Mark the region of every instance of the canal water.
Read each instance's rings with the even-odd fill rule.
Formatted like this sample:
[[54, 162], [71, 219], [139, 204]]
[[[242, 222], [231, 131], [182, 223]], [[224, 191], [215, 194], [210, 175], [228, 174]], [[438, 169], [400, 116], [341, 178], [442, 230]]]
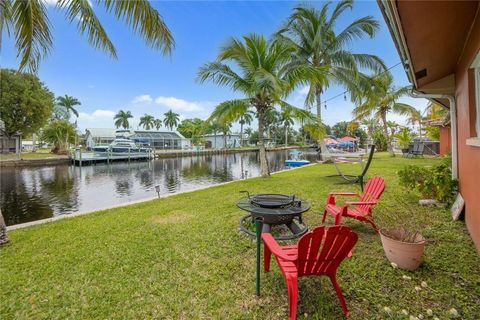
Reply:
[[[0, 168], [0, 206], [7, 225], [11, 225], [48, 218], [60, 215], [99, 209], [115, 205], [156, 196], [155, 186], [160, 185], [160, 194], [167, 194], [249, 177], [259, 176], [260, 172], [258, 152], [244, 152], [231, 154], [183, 157], [126, 163], [98, 164], [93, 166], [77, 167], [69, 165], [62, 165], [38, 167]], [[288, 150], [267, 152], [270, 170], [273, 172], [285, 169], [284, 161], [288, 158]], [[306, 160], [317, 161], [317, 154], [313, 151], [303, 151]]]

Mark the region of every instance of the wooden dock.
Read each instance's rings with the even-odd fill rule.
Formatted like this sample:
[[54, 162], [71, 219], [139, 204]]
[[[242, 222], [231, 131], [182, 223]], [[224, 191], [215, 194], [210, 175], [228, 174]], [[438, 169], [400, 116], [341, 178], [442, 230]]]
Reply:
[[91, 152], [83, 152], [78, 149], [71, 153], [70, 159], [73, 165], [78, 166], [93, 165], [99, 163], [126, 162], [135, 161], [148, 160], [153, 158], [153, 152], [116, 152], [118, 153], [110, 152], [103, 152], [99, 153]]

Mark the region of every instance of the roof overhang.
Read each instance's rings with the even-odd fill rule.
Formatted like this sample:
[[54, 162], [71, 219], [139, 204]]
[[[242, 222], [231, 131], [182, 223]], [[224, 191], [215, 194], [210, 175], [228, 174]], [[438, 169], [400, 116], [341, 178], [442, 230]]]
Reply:
[[[480, 7], [479, 1], [419, 1], [397, 0], [377, 0], [379, 6], [392, 36], [410, 82], [414, 85], [415, 89], [424, 93], [453, 95], [455, 91], [455, 72], [457, 64], [462, 55], [466, 41], [470, 34], [473, 23]], [[438, 101], [442, 104], [448, 106], [448, 101]]]

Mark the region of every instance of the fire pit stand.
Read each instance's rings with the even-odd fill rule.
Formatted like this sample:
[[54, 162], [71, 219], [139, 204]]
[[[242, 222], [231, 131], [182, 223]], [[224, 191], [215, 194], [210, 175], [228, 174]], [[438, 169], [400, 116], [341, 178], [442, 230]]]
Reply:
[[275, 194], [260, 194], [244, 197], [237, 202], [237, 207], [250, 213], [240, 219], [240, 229], [247, 234], [253, 237], [257, 235], [245, 226], [249, 223], [254, 224], [254, 219], [258, 217], [263, 218], [263, 223], [262, 232], [266, 233], [270, 233], [274, 225], [286, 225], [292, 234], [276, 236], [276, 240], [290, 240], [295, 239], [302, 235], [308, 231], [308, 226], [302, 219], [302, 214], [310, 209], [310, 203], [294, 196]]

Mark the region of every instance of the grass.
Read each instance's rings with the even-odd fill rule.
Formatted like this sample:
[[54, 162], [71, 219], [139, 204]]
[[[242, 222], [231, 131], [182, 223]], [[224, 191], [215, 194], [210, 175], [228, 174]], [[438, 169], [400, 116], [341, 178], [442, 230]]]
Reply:
[[49, 149], [39, 149], [35, 152], [22, 152], [20, 156], [14, 153], [4, 154], [0, 154], [0, 161], [9, 160], [22, 160], [39, 159], [60, 158], [65, 157], [65, 155], [58, 155], [51, 153]]
[[[255, 248], [253, 240], [238, 232], [238, 221], [243, 214], [234, 204], [241, 195], [238, 191], [292, 193], [312, 201], [312, 208], [304, 217], [310, 226], [319, 225], [327, 192], [333, 190], [357, 191], [357, 186], [336, 184], [339, 180], [324, 177], [335, 172], [332, 165], [316, 165], [275, 175], [267, 179], [250, 179], [208, 189], [96, 213], [21, 230], [10, 232], [11, 243], [0, 249], [0, 314], [3, 319], [285, 319], [287, 315], [287, 291], [282, 277], [274, 261], [270, 274], [262, 274], [262, 294], [260, 298], [255, 297]], [[480, 260], [462, 221], [452, 222], [448, 209], [418, 207], [414, 195], [407, 199], [417, 210], [419, 223], [425, 226], [423, 233], [428, 239], [423, 265], [413, 273], [392, 268], [386, 259], [378, 236], [366, 225], [349, 219], [344, 222], [357, 232], [360, 238], [351, 258], [342, 263], [338, 276], [353, 319], [402, 319], [401, 310], [405, 309], [410, 314], [427, 316], [426, 310], [430, 308], [439, 319], [449, 318], [449, 310], [454, 307], [462, 319], [476, 319], [480, 313]], [[299, 319], [337, 319], [342, 317], [342, 311], [328, 278], [311, 277], [300, 280]], [[438, 161], [433, 159], [407, 159], [378, 156], [368, 173], [383, 175], [388, 182], [383, 201], [395, 202], [399, 190], [396, 172], [403, 164], [412, 163], [430, 165]], [[429, 286], [417, 292], [415, 288], [423, 281]], [[384, 307], [391, 308], [391, 314], [383, 311]], [[404, 274], [412, 279], [403, 279]]]

